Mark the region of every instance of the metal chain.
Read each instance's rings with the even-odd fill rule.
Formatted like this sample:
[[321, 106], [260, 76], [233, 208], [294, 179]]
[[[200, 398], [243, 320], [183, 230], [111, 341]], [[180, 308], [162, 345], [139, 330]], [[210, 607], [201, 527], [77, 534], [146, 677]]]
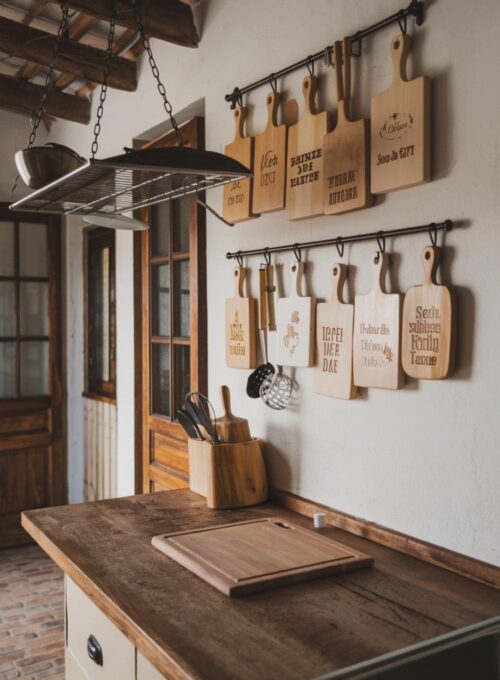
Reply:
[[166, 112], [169, 117], [172, 127], [175, 133], [177, 145], [182, 146], [184, 142], [176, 120], [174, 115], [172, 106], [166, 94], [165, 88], [160, 78], [159, 70], [155, 61], [149, 41], [143, 26], [140, 13], [137, 5], [136, 0], [132, 0], [132, 8], [134, 12], [135, 19], [141, 38], [143, 46], [148, 55], [148, 58], [152, 73], [157, 82], [157, 88], [159, 93], [163, 100], [163, 104]]
[[115, 28], [115, 20], [116, 16], [115, 9], [115, 4], [113, 1], [112, 8], [112, 13], [110, 18], [110, 22], [107, 47], [106, 52], [106, 61], [104, 69], [103, 81], [101, 87], [98, 106], [96, 116], [96, 122], [94, 126], [94, 138], [91, 147], [91, 160], [93, 160], [98, 150], [98, 140], [101, 130], [101, 122], [104, 111], [104, 105], [107, 93], [110, 67], [113, 53], [113, 47]]

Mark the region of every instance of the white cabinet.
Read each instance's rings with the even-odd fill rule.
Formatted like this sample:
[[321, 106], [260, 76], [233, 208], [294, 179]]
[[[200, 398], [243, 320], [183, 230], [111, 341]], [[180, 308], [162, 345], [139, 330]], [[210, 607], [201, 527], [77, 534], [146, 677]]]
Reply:
[[70, 578], [66, 577], [65, 589], [66, 593], [66, 665], [65, 680], [161, 680], [165, 677], [137, 650], [132, 642], [120, 631]]

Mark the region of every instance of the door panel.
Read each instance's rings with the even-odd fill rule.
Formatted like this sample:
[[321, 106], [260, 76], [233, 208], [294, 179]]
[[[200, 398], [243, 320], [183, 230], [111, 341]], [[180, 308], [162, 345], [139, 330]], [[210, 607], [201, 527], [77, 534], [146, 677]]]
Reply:
[[20, 525], [20, 512], [27, 509], [64, 503], [66, 499], [66, 466], [63, 427], [64, 418], [61, 335], [60, 223], [57, 218], [10, 212], [6, 205], [0, 205], [0, 244], [2, 248], [0, 271], [0, 547], [28, 542], [29, 538]]

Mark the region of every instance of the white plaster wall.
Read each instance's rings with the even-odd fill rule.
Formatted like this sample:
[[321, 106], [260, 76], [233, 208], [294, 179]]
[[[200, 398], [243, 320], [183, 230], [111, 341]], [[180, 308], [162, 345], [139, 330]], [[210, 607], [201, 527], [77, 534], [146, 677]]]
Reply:
[[[428, 3], [427, 21], [416, 34], [409, 72], [432, 76], [433, 118], [433, 182], [382, 197], [372, 209], [343, 216], [288, 222], [280, 212], [229, 229], [208, 215], [209, 383], [211, 396], [216, 400], [218, 386], [225, 382], [232, 390], [234, 411], [249, 416], [253, 433], [265, 437], [273, 483], [309, 498], [492, 563], [500, 564], [499, 442], [497, 340], [500, 330], [498, 288], [500, 144], [499, 125], [500, 2], [492, 1], [442, 0]], [[462, 227], [448, 236], [445, 268], [459, 295], [458, 367], [452, 379], [442, 382], [412, 383], [399, 392], [370, 390], [353, 403], [333, 400], [313, 394], [311, 370], [297, 370], [296, 376], [302, 387], [301, 403], [280, 414], [245, 396], [246, 372], [225, 368], [223, 333], [224, 298], [228, 295], [232, 266], [224, 258], [226, 251], [421, 223], [451, 217]], [[207, 6], [203, 40], [199, 50], [189, 50], [153, 41], [162, 76], [177, 111], [204, 95], [206, 108], [207, 148], [219, 150], [233, 138], [232, 117], [223, 96], [235, 86], [261, 77], [395, 11], [407, 3], [396, 0], [316, 0], [307, 3], [302, 0], [211, 0]], [[109, 92], [99, 155], [115, 154], [137, 134], [161, 122], [164, 113], [152, 78], [143, 59], [137, 93]], [[398, 29], [388, 30], [364, 42], [362, 59], [354, 64], [355, 112], [368, 116], [370, 96], [387, 88], [391, 77], [390, 40]], [[394, 288], [403, 291], [422, 279], [420, 252], [428, 239], [421, 235], [392, 242]], [[374, 244], [359, 244], [347, 250], [345, 260], [351, 264], [350, 291], [364, 293], [372, 286], [369, 260]], [[333, 248], [310, 253], [310, 292], [321, 298], [330, 297], [329, 266], [338, 256]], [[60, 122], [54, 126], [52, 138], [88, 154], [92, 128]], [[119, 399], [133, 408], [131, 342], [126, 349], [119, 329], [118, 377], [128, 385], [119, 389]], [[250, 131], [260, 131], [265, 125], [264, 88], [250, 96]], [[334, 109], [334, 73], [322, 70], [322, 102]], [[132, 243], [120, 240], [118, 266], [131, 277]], [[287, 96], [300, 97], [302, 73], [288, 76], [283, 85]], [[132, 314], [132, 294], [119, 292], [118, 320]], [[213, 191], [208, 200], [219, 208], [221, 195]], [[78, 354], [80, 347], [76, 341], [70, 351]], [[290, 260], [284, 255], [275, 261], [285, 264]], [[258, 293], [254, 275], [251, 290]]]

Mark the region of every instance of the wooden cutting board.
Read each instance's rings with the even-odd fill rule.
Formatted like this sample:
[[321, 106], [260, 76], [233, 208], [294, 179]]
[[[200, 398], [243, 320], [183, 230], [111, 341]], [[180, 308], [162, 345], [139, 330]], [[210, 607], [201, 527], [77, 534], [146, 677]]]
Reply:
[[253, 368], [257, 366], [256, 343], [256, 300], [244, 296], [243, 289], [246, 269], [242, 267], [234, 268], [235, 290], [234, 297], [226, 299], [225, 312], [226, 342], [226, 360], [227, 366], [237, 368]]
[[252, 206], [253, 212], [258, 214], [283, 209], [285, 204], [287, 130], [286, 125], [277, 125], [277, 113], [279, 102], [279, 95], [275, 92], [270, 92], [266, 99], [268, 111], [268, 121], [266, 129], [260, 134], [255, 137], [254, 162], [253, 201]]
[[385, 282], [389, 261], [389, 255], [376, 252], [372, 258], [375, 281], [373, 288], [369, 294], [355, 297], [353, 354], [354, 382], [356, 386], [396, 389], [402, 386], [403, 380], [400, 359], [400, 338], [401, 302], [399, 294], [386, 294], [385, 289]]
[[443, 379], [452, 374], [455, 342], [454, 323], [454, 297], [452, 289], [436, 283], [436, 274], [441, 248], [434, 246], [424, 248], [422, 257], [425, 275], [424, 283], [410, 288], [406, 294], [403, 307], [402, 338], [402, 363], [405, 373], [411, 377], [419, 379]]
[[328, 130], [328, 113], [324, 111], [319, 113], [314, 112], [314, 101], [318, 86], [318, 79], [314, 76], [307, 76], [304, 80], [302, 85], [305, 108], [303, 117], [296, 124], [289, 127], [288, 132], [286, 210], [288, 219], [293, 220], [323, 214], [323, 139]]
[[342, 293], [347, 273], [347, 266], [343, 264], [334, 264], [332, 271], [334, 289], [332, 298], [329, 302], [317, 304], [316, 323], [316, 364], [314, 379], [314, 391], [323, 395], [345, 399], [350, 399], [356, 396], [356, 388], [353, 381], [353, 364], [352, 359], [353, 337], [354, 305], [343, 303]]
[[373, 97], [371, 103], [371, 189], [373, 193], [382, 193], [430, 181], [430, 80], [422, 76], [408, 81], [406, 75], [406, 62], [410, 47], [410, 36], [402, 34], [395, 37], [391, 43], [391, 51], [394, 67], [393, 78], [390, 88], [384, 92]]
[[317, 533], [278, 518], [258, 519], [155, 536], [152, 540], [152, 545], [228, 596], [240, 596], [276, 587], [327, 576], [373, 565], [371, 557]]
[[290, 265], [292, 290], [289, 297], [280, 298], [277, 303], [277, 364], [284, 366], [309, 367], [313, 365], [315, 351], [314, 340], [315, 318], [316, 298], [302, 296], [302, 286], [304, 271], [304, 263], [296, 261]]
[[337, 214], [369, 206], [372, 202], [369, 177], [369, 125], [366, 119], [351, 120], [350, 39], [345, 38], [341, 49], [340, 42], [336, 42], [334, 48], [338, 103], [338, 117], [335, 129], [324, 137], [324, 214]]
[[[256, 216], [252, 213], [252, 196], [253, 178], [248, 178], [224, 184], [223, 190], [223, 217], [228, 221], [234, 223], [246, 220]], [[244, 126], [247, 114], [247, 107], [236, 107], [234, 111], [235, 127], [235, 136], [233, 142], [225, 147], [225, 154], [238, 161], [248, 168], [253, 169], [254, 137], [244, 136]]]

